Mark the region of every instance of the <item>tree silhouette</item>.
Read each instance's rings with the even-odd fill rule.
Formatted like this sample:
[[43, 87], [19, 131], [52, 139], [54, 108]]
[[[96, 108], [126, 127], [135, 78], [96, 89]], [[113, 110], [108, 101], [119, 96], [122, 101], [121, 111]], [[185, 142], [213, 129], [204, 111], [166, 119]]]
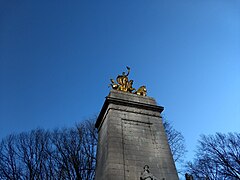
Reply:
[[94, 179], [96, 160], [97, 134], [93, 121], [88, 120], [71, 128], [57, 129], [53, 131], [46, 131], [42, 129], [39, 129], [17, 135], [10, 135], [1, 141], [0, 148], [0, 179], [17, 180], [25, 179], [36, 180], [49, 179], [53, 180], [58, 179], [70, 179], [87, 180]]
[[240, 179], [240, 133], [230, 133], [226, 134], [220, 133], [216, 133], [215, 135], [211, 135], [207, 136], [206, 135], [202, 135], [199, 141], [199, 145], [193, 162], [188, 162], [187, 166], [187, 170], [197, 179], [207, 179], [211, 180], [216, 179], [223, 179], [230, 180]]

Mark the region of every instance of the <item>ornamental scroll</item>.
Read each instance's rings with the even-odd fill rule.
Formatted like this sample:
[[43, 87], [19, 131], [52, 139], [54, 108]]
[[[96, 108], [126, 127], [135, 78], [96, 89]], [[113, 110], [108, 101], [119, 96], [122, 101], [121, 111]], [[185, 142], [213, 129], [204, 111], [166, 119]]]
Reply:
[[129, 80], [128, 77], [128, 76], [130, 72], [130, 68], [128, 66], [127, 68], [127, 73], [123, 72], [122, 75], [118, 75], [116, 79], [116, 83], [113, 79], [110, 79], [111, 83], [110, 86], [111, 84], [112, 89], [113, 89], [117, 90], [131, 93], [143, 96], [146, 96], [147, 93], [146, 86], [141, 86], [137, 91], [136, 89], [132, 87], [133, 83], [133, 80]]

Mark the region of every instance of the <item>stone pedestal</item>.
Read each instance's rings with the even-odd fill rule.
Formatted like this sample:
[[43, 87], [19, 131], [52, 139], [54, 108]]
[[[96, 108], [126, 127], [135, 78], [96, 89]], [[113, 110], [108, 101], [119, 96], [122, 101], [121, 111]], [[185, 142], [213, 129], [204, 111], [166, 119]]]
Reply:
[[101, 111], [95, 125], [98, 130], [98, 144], [97, 155], [96, 180], [140, 180], [141, 174], [145, 165], [148, 165], [152, 175], [161, 180], [177, 180], [178, 176], [164, 130], [160, 113], [163, 111], [163, 107], [157, 106], [155, 101], [153, 98], [140, 96], [134, 94], [111, 90], [110, 94], [107, 96]]

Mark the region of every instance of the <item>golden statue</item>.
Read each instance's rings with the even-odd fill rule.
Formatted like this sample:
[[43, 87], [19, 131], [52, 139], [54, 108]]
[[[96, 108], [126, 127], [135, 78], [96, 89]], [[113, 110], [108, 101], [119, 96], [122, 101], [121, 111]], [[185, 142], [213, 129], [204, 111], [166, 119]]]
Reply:
[[116, 79], [116, 84], [115, 82], [112, 78], [111, 80], [110, 78], [111, 84], [110, 84], [112, 88], [113, 89], [126, 92], [132, 93], [143, 96], [146, 96], [147, 90], [146, 91], [146, 86], [141, 86], [136, 92], [136, 89], [132, 87], [133, 83], [133, 80], [128, 80], [128, 76], [130, 73], [130, 69], [127, 65], [127, 73], [123, 72], [122, 75], [118, 75]]
[[142, 86], [135, 92], [134, 93], [139, 95], [146, 96], [147, 92], [146, 86]]
[[133, 80], [129, 80], [131, 81], [127, 82], [127, 91], [131, 93], [133, 93], [131, 92], [135, 90], [136, 89], [132, 87], [133, 83]]

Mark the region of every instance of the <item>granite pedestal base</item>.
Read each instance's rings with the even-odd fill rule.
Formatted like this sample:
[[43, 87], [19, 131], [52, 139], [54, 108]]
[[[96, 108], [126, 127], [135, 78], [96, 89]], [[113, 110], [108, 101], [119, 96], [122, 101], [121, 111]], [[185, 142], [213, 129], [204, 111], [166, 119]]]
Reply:
[[110, 94], [107, 96], [104, 104], [96, 122], [96, 128], [98, 128], [98, 137], [97, 162], [96, 173], [95, 180], [140, 180], [141, 174], [145, 165], [148, 165], [151, 173], [159, 180], [177, 180], [178, 176], [163, 126], [161, 116], [161, 112], [163, 111], [163, 107], [157, 105], [153, 98], [140, 96], [134, 94], [111, 90]]

